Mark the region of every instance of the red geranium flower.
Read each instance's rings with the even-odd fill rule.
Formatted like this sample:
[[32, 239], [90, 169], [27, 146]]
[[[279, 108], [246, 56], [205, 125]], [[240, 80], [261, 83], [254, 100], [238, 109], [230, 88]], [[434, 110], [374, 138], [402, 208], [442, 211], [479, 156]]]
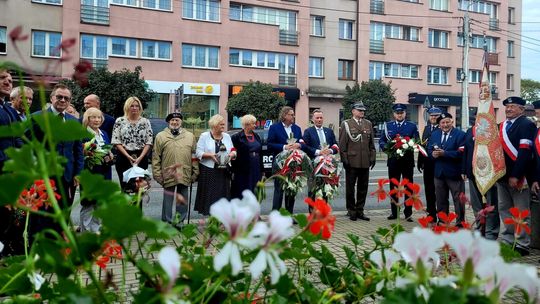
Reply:
[[313, 211], [311, 213], [308, 217], [308, 228], [312, 234], [317, 235], [321, 233], [323, 239], [329, 239], [334, 228], [336, 218], [331, 214], [332, 208], [325, 200], [318, 198], [314, 201], [310, 198], [306, 198], [305, 201], [309, 206], [313, 207]]
[[405, 205], [408, 206], [413, 206], [416, 210], [420, 210], [424, 208], [420, 196], [419, 191], [420, 193], [420, 185], [418, 184], [412, 183], [408, 183], [407, 186], [411, 191], [409, 195], [409, 198], [405, 201]]
[[378, 186], [377, 190], [372, 193], [371, 192], [371, 196], [377, 196], [378, 202], [383, 201], [387, 198], [388, 194], [384, 189], [384, 185], [388, 184], [391, 181], [388, 179], [379, 179], [378, 182]]
[[[50, 206], [49, 202], [49, 198], [46, 190], [46, 186], [44, 180], [37, 180], [27, 191], [26, 189], [19, 195], [18, 205], [28, 208], [34, 211], [36, 211], [40, 208], [45, 205], [46, 207]], [[50, 185], [53, 191], [56, 190], [54, 181], [50, 179]], [[55, 198], [60, 199], [61, 197], [58, 193], [54, 192]]]
[[449, 232], [449, 233], [458, 231], [458, 227], [453, 224], [452, 222], [457, 218], [457, 214], [451, 211], [448, 215], [444, 212], [442, 211], [437, 214], [437, 215], [439, 219], [442, 223], [433, 227], [433, 231], [437, 233], [445, 232]]
[[464, 192], [460, 192], [458, 196], [459, 202], [463, 205], [470, 204], [470, 200]]
[[485, 225], [488, 213], [492, 212], [495, 208], [495, 206], [491, 205], [487, 206], [486, 207], [479, 211], [477, 216], [476, 221], [478, 221], [480, 225]]
[[512, 218], [508, 218], [504, 219], [504, 224], [509, 225], [513, 225], [514, 227], [514, 232], [515, 236], [516, 236], [520, 235], [522, 231], [526, 231], [524, 232], [529, 235], [531, 234], [531, 230], [526, 221], [526, 220], [529, 215], [530, 211], [527, 209], [525, 209], [521, 211], [517, 208], [513, 207], [508, 210], [512, 214]]
[[407, 184], [409, 184], [409, 180], [405, 177], [400, 183], [396, 178], [392, 178], [390, 181], [395, 185], [395, 187], [389, 191], [389, 195], [393, 196], [395, 195], [398, 199], [405, 196], [410, 196], [410, 192], [407, 189]]
[[418, 219], [418, 223], [424, 228], [428, 228], [429, 224], [433, 222], [433, 217], [428, 215], [429, 216], [425, 216]]
[[118, 259], [122, 259], [122, 249], [120, 245], [114, 240], [110, 240], [105, 243], [101, 255], [96, 259], [96, 263], [100, 268], [105, 269], [112, 258]]
[[472, 227], [470, 223], [466, 221], [463, 221], [462, 220], [461, 225], [463, 229], [472, 230]]

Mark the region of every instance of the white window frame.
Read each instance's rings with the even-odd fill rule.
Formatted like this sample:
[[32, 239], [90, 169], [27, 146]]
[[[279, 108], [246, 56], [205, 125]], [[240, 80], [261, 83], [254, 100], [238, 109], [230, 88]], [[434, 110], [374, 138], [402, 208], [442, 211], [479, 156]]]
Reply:
[[489, 72], [488, 77], [490, 85], [495, 85], [495, 87], [497, 83], [498, 73], [496, 72]]
[[[168, 61], [172, 60], [172, 43], [168, 41], [159, 41], [153, 40], [141, 39], [139, 45], [140, 43], [140, 58], [146, 59], [159, 60], [164, 61]], [[142, 55], [144, 54], [143, 50], [144, 42], [147, 42], [154, 43], [155, 52], [154, 57], [150, 57]], [[162, 43], [165, 43], [169, 45], [169, 53], [168, 58], [160, 58], [159, 55]]]
[[[109, 56], [116, 57], [120, 57], [137, 58], [139, 53], [138, 40], [134, 38], [120, 37], [109, 37], [108, 42], [108, 52]], [[113, 40], [116, 39], [124, 39], [126, 43], [125, 48], [126, 46], [126, 54], [114, 54], [113, 51]], [[134, 50], [135, 55], [130, 55], [132, 50], [133, 52]], [[130, 43], [134, 41], [134, 44]]]
[[[267, 69], [271, 69], [275, 70], [278, 69], [278, 53], [261, 51], [256, 51], [244, 49], [231, 48], [229, 51], [229, 66], [237, 66], [254, 68]], [[238, 52], [238, 63], [231, 62], [231, 57], [232, 59], [231, 52]], [[260, 56], [263, 56], [264, 60], [263, 61], [263, 66], [259, 65]], [[251, 64], [245, 64], [243, 60], [251, 60]], [[270, 66], [271, 58], [273, 58], [273, 66]]]
[[381, 41], [384, 39], [385, 35], [385, 25], [384, 23], [376, 22], [371, 22], [370, 25], [370, 40], [374, 40]]
[[[316, 15], [311, 15], [311, 30], [310, 35], [313, 36], [320, 37], [324, 37], [325, 35], [325, 18], [324, 16]], [[320, 30], [320, 34], [317, 33], [317, 30]], [[317, 26], [320, 25], [320, 28]]]
[[[468, 45], [472, 48], [483, 49], [484, 47], [484, 37], [483, 35], [479, 35], [473, 34], [470, 39], [470, 44]], [[496, 37], [486, 36], [486, 40], [487, 48], [488, 52], [492, 53], [496, 53], [497, 51], [497, 39]], [[458, 32], [458, 36], [457, 43], [458, 41], [458, 46], [464, 46], [464, 39], [463, 34], [462, 32]]]
[[506, 89], [509, 91], [513, 91], [515, 89], [514, 80], [515, 82], [514, 74], [507, 74], [506, 81]]
[[[59, 47], [62, 41], [62, 34], [58, 32], [53, 32], [37, 30], [32, 30], [32, 38], [31, 49], [32, 57], [53, 58], [61, 58], [62, 54], [62, 50]], [[43, 55], [39, 54], [35, 54], [35, 39], [34, 34], [37, 33], [44, 33], [45, 35], [45, 54]], [[60, 37], [58, 46], [56, 46], [52, 49], [58, 49], [59, 54], [60, 55], [56, 56], [50, 54], [51, 46], [50, 38], [51, 34], [59, 35]]]
[[512, 40], [508, 40], [507, 43], [508, 43], [507, 52], [508, 52], [507, 57], [514, 58], [515, 56], [515, 42]]
[[5, 50], [3, 51], [0, 50], [0, 54], [7, 54], [7, 27], [4, 26], [0, 26], [0, 44], [4, 44], [5, 48]]
[[[213, 22], [220, 22], [221, 18], [221, 1], [217, 0], [182, 0], [182, 18], [193, 20]], [[199, 2], [204, 2], [205, 8], [205, 16], [202, 18], [198, 18], [197, 14]], [[217, 20], [211, 19], [211, 17], [215, 14], [211, 11], [212, 3], [217, 3]], [[188, 6], [189, 2], [191, 2], [191, 10], [192, 16], [187, 16], [185, 8]]]
[[[42, 4], [53, 5], [62, 6], [63, 4], [63, 0], [36, 0], [32, 0], [33, 3], [38, 3]], [[60, 2], [58, 3], [56, 3], [56, 1]]]
[[449, 1], [447, 0], [429, 0], [429, 8], [433, 10], [446, 11], [448, 11], [449, 5]]
[[[184, 67], [204, 69], [219, 69], [220, 65], [220, 52], [219, 54], [220, 48], [217, 46], [210, 46], [185, 43], [183, 43], [182, 46], [182, 66]], [[204, 66], [197, 66], [196, 64], [197, 60], [196, 56], [198, 48], [203, 48], [205, 52], [205, 61]], [[218, 52], [217, 57], [218, 62], [216, 67], [211, 67], [209, 63], [210, 61], [210, 49], [217, 49]], [[192, 46], [191, 53], [191, 64], [184, 64], [184, 46]]]
[[[322, 57], [309, 57], [309, 77], [312, 78], [324, 78], [324, 58]], [[320, 74], [314, 73], [317, 69], [319, 66]]]
[[515, 24], [515, 8], [513, 7], [508, 7], [508, 18], [507, 23], [510, 24]]
[[[481, 70], [476, 70], [470, 69], [469, 71], [468, 80], [469, 78], [469, 83], [479, 83], [481, 82], [482, 72]], [[456, 78], [457, 82], [463, 82], [463, 80], [461, 78], [463, 71], [461, 68], [457, 68], [459, 69], [456, 69]]]
[[[173, 0], [109, 0], [111, 5], [127, 6], [145, 9], [162, 11], [166, 11], [170, 12], [173, 11]], [[165, 1], [169, 3], [169, 9], [165, 9], [159, 8], [159, 6], [162, 1], [166, 2]], [[154, 1], [155, 5], [153, 7], [145, 5], [145, 1]]]
[[[428, 46], [433, 48], [437, 48], [448, 49], [449, 47], [449, 39], [450, 33], [446, 31], [435, 29], [429, 29], [428, 34]], [[437, 36], [439, 41], [438, 45], [435, 44], [435, 37]]]
[[369, 79], [372, 80], [381, 80], [384, 76], [384, 62], [370, 61], [369, 64]]
[[[297, 31], [298, 13], [293, 11], [277, 9], [239, 3], [231, 1], [229, 9], [229, 19], [231, 20], [247, 22], [252, 22], [261, 24], [278, 25], [280, 30]], [[233, 16], [233, 12], [237, 12], [240, 16]], [[290, 19], [294, 17], [294, 21]]]
[[[449, 69], [448, 67], [428, 66], [427, 75], [427, 83], [429, 84], [442, 85], [447, 85], [448, 83], [448, 77]], [[436, 70], [438, 73], [438, 77], [436, 80]]]
[[339, 39], [346, 40], [354, 40], [354, 20], [343, 19], [339, 19]]
[[[107, 60], [110, 54], [110, 49], [109, 47], [110, 41], [109, 37], [101, 35], [88, 34], [82, 33], [80, 36], [80, 56], [81, 58], [90, 59]], [[92, 55], [91, 57], [85, 56], [83, 54], [83, 36], [91, 37], [92, 39]], [[105, 57], [98, 57], [97, 54], [97, 38], [107, 39], [106, 48], [107, 46]]]

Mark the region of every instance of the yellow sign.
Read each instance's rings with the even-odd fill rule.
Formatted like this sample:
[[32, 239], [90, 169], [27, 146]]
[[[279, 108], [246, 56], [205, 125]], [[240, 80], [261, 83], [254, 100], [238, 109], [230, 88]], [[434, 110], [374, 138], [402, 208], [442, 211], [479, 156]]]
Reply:
[[209, 85], [207, 85], [205, 89], [205, 93], [208, 94], [212, 94], [213, 92], [213, 86]]

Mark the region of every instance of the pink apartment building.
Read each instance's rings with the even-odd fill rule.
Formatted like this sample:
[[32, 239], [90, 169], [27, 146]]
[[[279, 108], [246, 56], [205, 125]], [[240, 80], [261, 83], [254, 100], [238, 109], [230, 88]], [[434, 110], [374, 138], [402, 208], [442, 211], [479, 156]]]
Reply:
[[[54, 50], [62, 39], [73, 37], [77, 39], [72, 61], [62, 63], [56, 70], [48, 72], [57, 76], [67, 76], [72, 73], [74, 62], [84, 59], [112, 70], [142, 66], [144, 77], [151, 89], [159, 93], [156, 99], [148, 102], [147, 115], [160, 119], [179, 106], [186, 113], [205, 118], [217, 113], [227, 115], [225, 108], [229, 97], [250, 80], [272, 83], [276, 91], [283, 92], [289, 104], [295, 106], [298, 124], [306, 128], [309, 123], [309, 111], [319, 107], [325, 111], [326, 121], [336, 131], [342, 117], [341, 104], [346, 85], [371, 79], [391, 80], [398, 102], [410, 103], [408, 117], [423, 126], [424, 102], [440, 106], [459, 117], [461, 112], [462, 37], [463, 17], [467, 8], [471, 19], [469, 89], [469, 104], [473, 115], [477, 98], [485, 35], [492, 65], [490, 76], [497, 110], [501, 108], [501, 102], [506, 96], [519, 94], [520, 62], [519, 35], [521, 31], [521, 1], [416, 0], [234, 0], [31, 0], [31, 1], [0, 1], [0, 60], [21, 61], [7, 38], [7, 33], [18, 25], [23, 25], [25, 32], [30, 33], [32, 38], [18, 45], [21, 53], [37, 73], [42, 72], [48, 62], [58, 60], [60, 54]], [[180, 104], [174, 95], [180, 87], [184, 95]], [[237, 120], [230, 117], [231, 127], [239, 127]], [[502, 120], [503, 112], [499, 110], [498, 115]]]

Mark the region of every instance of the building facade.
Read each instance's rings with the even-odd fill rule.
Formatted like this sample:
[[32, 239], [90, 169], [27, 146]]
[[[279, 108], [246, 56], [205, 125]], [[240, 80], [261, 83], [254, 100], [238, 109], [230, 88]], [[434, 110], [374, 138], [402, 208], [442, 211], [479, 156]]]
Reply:
[[[325, 112], [326, 122], [336, 131], [343, 116], [341, 105], [346, 86], [372, 79], [382, 79], [396, 89], [396, 101], [408, 103], [409, 118], [423, 126], [426, 104], [440, 106], [454, 115], [460, 122], [463, 70], [463, 18], [468, 11], [470, 17], [469, 88], [470, 115], [475, 116], [484, 44], [488, 50], [491, 64], [489, 76], [498, 118], [504, 117], [501, 102], [508, 95], [519, 95], [521, 54], [518, 42], [521, 31], [521, 1], [417, 0], [233, 0], [29, 0], [29, 1], [0, 1], [0, 60], [8, 60], [31, 67], [33, 73], [67, 77], [72, 74], [74, 63], [84, 59], [92, 62], [94, 66], [107, 66], [109, 70], [132, 69], [141, 65], [143, 75], [150, 88], [158, 93], [156, 99], [148, 102], [147, 116], [160, 119], [177, 108], [189, 115], [206, 119], [217, 113], [227, 116], [225, 108], [229, 98], [251, 80], [271, 83], [276, 91], [281, 91], [289, 104], [295, 107], [298, 124], [307, 128], [311, 109], [320, 108]], [[59, 42], [68, 38], [77, 38], [69, 60], [60, 61]], [[31, 39], [18, 42], [16, 50], [9, 40], [8, 33], [20, 24]], [[238, 121], [229, 116], [230, 127], [239, 127]]]

